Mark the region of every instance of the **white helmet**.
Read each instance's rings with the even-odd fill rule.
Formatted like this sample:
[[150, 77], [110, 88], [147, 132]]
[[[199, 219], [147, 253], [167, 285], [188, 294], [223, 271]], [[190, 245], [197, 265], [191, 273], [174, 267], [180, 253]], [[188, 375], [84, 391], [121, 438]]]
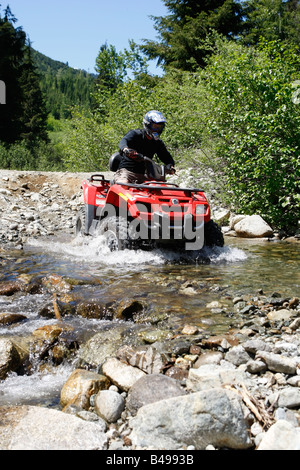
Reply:
[[147, 113], [144, 117], [143, 122], [143, 124], [144, 128], [148, 135], [156, 140], [157, 140], [161, 137], [160, 136], [164, 129], [166, 122], [167, 122], [165, 118], [161, 112], [154, 110], [148, 112]]

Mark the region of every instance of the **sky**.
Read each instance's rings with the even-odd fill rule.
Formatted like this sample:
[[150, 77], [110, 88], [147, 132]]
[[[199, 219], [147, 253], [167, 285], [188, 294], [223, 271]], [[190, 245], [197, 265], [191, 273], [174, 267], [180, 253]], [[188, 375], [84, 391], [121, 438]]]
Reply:
[[[150, 40], [157, 39], [157, 32], [154, 27], [154, 22], [149, 16], [165, 16], [169, 13], [162, 0], [20, 0], [0, 0], [3, 10], [8, 4], [17, 21], [14, 27], [22, 27], [29, 38], [34, 49], [53, 59], [66, 63], [71, 67], [82, 69], [94, 74], [95, 61], [101, 46], [105, 43], [115, 46], [117, 51], [120, 52], [129, 47], [129, 40], [133, 40], [138, 44], [142, 44], [144, 39]], [[152, 60], [149, 69], [150, 73], [159, 74], [160, 70]]]

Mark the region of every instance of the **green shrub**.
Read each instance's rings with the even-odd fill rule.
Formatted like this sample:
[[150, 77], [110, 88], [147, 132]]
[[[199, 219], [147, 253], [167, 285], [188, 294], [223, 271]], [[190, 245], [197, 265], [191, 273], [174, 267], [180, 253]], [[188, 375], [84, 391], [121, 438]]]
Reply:
[[232, 43], [222, 42], [218, 52], [211, 59], [205, 72], [206, 85], [210, 103], [207, 113], [207, 119], [210, 133], [216, 144], [216, 157], [219, 163], [219, 169], [223, 175], [237, 210], [250, 214], [255, 212], [260, 214], [272, 224], [285, 229], [296, 227], [300, 210], [299, 190], [300, 172], [300, 105], [295, 104], [293, 83], [300, 78], [300, 60], [296, 52], [280, 42], [261, 43], [259, 48], [246, 48]]

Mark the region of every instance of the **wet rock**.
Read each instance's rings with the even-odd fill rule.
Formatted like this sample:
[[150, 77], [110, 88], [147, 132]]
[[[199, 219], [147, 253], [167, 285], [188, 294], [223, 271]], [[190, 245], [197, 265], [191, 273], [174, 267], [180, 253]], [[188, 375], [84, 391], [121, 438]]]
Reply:
[[79, 364], [81, 366], [86, 366], [96, 368], [100, 368], [106, 359], [110, 357], [114, 357], [116, 353], [124, 344], [136, 346], [143, 344], [138, 335], [139, 328], [134, 325], [129, 327], [123, 324], [116, 324], [112, 323], [98, 333], [94, 334], [88, 341], [81, 345], [77, 355]]
[[125, 407], [125, 400], [118, 392], [111, 390], [103, 390], [98, 392], [95, 401], [95, 410], [98, 415], [102, 418], [109, 423], [114, 423], [120, 418], [123, 411]]
[[[63, 317], [67, 315], [71, 315], [75, 313], [75, 307], [74, 307], [68, 303], [63, 302], [57, 299], [55, 303], [59, 311], [60, 316]], [[38, 311], [39, 316], [47, 318], [56, 318], [53, 301], [48, 303]]]
[[6, 313], [0, 313], [0, 325], [7, 326], [24, 321], [28, 318], [24, 315], [15, 313], [4, 312]]
[[64, 408], [69, 405], [74, 404], [84, 410], [88, 410], [90, 406], [90, 398], [93, 394], [97, 394], [101, 390], [108, 389], [110, 385], [110, 382], [108, 378], [100, 374], [82, 369], [75, 369], [70, 376], [62, 388], [60, 396], [60, 405]]
[[46, 325], [44, 326], [39, 328], [33, 331], [33, 336], [44, 341], [46, 341], [50, 342], [59, 337], [63, 332], [67, 332], [72, 331], [72, 327], [70, 327], [62, 325]]
[[107, 376], [111, 381], [116, 386], [123, 391], [128, 391], [139, 378], [145, 376], [145, 372], [135, 367], [125, 364], [117, 359], [115, 358], [109, 358], [103, 363], [102, 370], [103, 374]]
[[115, 317], [116, 319], [131, 320], [135, 320], [143, 311], [145, 307], [143, 303], [134, 299], [126, 299], [121, 301], [117, 307]]
[[126, 402], [126, 406], [130, 412], [134, 415], [137, 413], [138, 409], [145, 405], [169, 398], [185, 395], [186, 393], [185, 389], [181, 386], [179, 382], [173, 378], [160, 374], [153, 374], [151, 375], [147, 375], [141, 378], [130, 388]]
[[8, 281], [6, 282], [1, 282], [0, 285], [0, 297], [1, 295], [6, 296], [11, 296], [18, 292], [22, 291], [22, 290], [24, 287], [24, 283], [19, 281]]
[[0, 450], [105, 450], [107, 447], [107, 438], [96, 423], [85, 421], [80, 418], [57, 410], [45, 408], [38, 406], [22, 406], [18, 407], [4, 407], [0, 408]]
[[241, 402], [236, 393], [218, 388], [163, 400], [141, 407], [136, 416], [130, 420], [132, 431], [129, 437], [134, 445], [144, 448], [149, 448], [175, 450], [192, 444], [196, 450], [203, 450], [209, 445], [220, 448], [247, 449], [252, 446], [247, 425], [244, 416]]
[[173, 336], [173, 333], [168, 330], [159, 329], [155, 328], [149, 328], [139, 332], [139, 336], [145, 343], [149, 343], [152, 344], [156, 342], [158, 342], [169, 339]]
[[62, 276], [54, 274], [52, 274], [45, 277], [41, 280], [42, 284], [49, 292], [58, 293], [66, 293], [72, 290], [73, 286], [66, 281]]
[[20, 357], [17, 350], [12, 341], [4, 338], [0, 338], [0, 380], [4, 380], [7, 376], [9, 372], [15, 371], [19, 368], [20, 364]]
[[106, 318], [111, 320], [113, 316], [111, 310], [104, 304], [99, 303], [99, 302], [90, 301], [88, 302], [82, 302], [77, 305], [76, 310], [76, 314], [82, 316], [83, 318], [96, 319], [102, 319]]

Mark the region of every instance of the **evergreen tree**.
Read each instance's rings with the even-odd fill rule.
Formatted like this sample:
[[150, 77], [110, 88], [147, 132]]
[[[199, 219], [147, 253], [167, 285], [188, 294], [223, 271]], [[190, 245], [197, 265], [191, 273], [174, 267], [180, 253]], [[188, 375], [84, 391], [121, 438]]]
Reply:
[[98, 75], [97, 79], [97, 83], [100, 88], [112, 91], [115, 91], [118, 85], [122, 83], [124, 78], [126, 75], [126, 69], [125, 58], [123, 54], [117, 52], [115, 46], [104, 43], [100, 48], [99, 54], [96, 59], [96, 64], [95, 69]]
[[30, 47], [26, 42], [26, 35], [22, 28], [15, 28], [14, 24], [17, 20], [12, 14], [8, 6], [4, 12], [4, 17], [0, 17], [0, 48], [1, 52], [0, 63], [0, 79], [4, 81], [6, 85], [6, 104], [0, 107], [0, 140], [6, 143], [12, 143], [25, 138], [29, 143], [39, 138], [47, 141], [47, 136], [45, 127], [47, 118], [44, 104], [39, 84], [39, 79], [31, 57]]
[[300, 46], [300, 31], [299, 27], [300, 15], [300, 2], [297, 0], [246, 0], [244, 3], [244, 25], [243, 40], [246, 45], [256, 45], [262, 37], [268, 41], [281, 40], [294, 43]]
[[170, 13], [170, 14], [164, 17], [153, 17], [155, 24], [155, 28], [159, 34], [159, 41], [146, 41], [142, 49], [150, 59], [158, 59], [158, 63], [164, 66], [171, 66], [185, 70], [192, 70], [197, 67], [205, 65], [205, 58], [210, 52], [206, 42], [208, 34], [213, 30], [229, 38], [234, 38], [241, 32], [242, 12], [242, 8], [239, 2], [234, 0], [205, 0], [200, 2], [193, 0], [163, 0]]
[[12, 14], [8, 6], [2, 19], [0, 10], [0, 79], [6, 84], [6, 104], [0, 106], [0, 140], [9, 143], [16, 141], [21, 134], [22, 126], [20, 119], [22, 115], [22, 108], [23, 94], [21, 85], [22, 64], [24, 53], [26, 36], [21, 28], [14, 28], [14, 24], [17, 20]]
[[47, 127], [47, 116], [44, 98], [41, 92], [39, 81], [39, 76], [33, 61], [30, 43], [25, 51], [22, 67], [21, 79], [23, 95], [25, 99], [23, 101], [23, 110], [21, 118], [22, 128], [21, 138], [29, 142], [30, 144], [39, 139], [46, 141], [48, 141]]

